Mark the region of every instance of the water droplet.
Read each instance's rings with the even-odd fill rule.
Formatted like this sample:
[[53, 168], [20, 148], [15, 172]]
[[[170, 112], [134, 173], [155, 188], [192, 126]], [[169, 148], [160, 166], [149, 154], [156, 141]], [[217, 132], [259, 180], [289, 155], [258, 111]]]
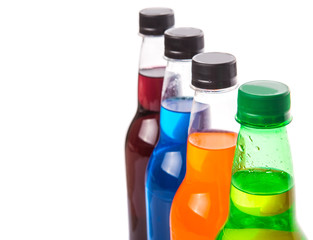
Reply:
[[244, 146], [243, 145], [239, 145], [239, 150], [242, 152], [244, 152]]
[[251, 157], [251, 155], [249, 153], [247, 154], [250, 159]]
[[258, 146], [256, 146], [257, 150], [260, 150], [260, 147]]
[[252, 140], [251, 136], [249, 136], [250, 141], [253, 142], [253, 138]]

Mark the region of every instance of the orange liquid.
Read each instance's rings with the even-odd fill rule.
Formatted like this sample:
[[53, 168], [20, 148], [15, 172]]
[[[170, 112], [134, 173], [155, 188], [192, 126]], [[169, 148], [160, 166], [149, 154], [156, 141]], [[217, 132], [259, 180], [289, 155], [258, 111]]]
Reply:
[[187, 170], [186, 175], [175, 196], [172, 205], [170, 217], [171, 240], [214, 240], [227, 218], [229, 207], [229, 198], [231, 178], [231, 172], [237, 137], [237, 133], [229, 132], [205, 132], [203, 133], [193, 133], [189, 135], [187, 146]]

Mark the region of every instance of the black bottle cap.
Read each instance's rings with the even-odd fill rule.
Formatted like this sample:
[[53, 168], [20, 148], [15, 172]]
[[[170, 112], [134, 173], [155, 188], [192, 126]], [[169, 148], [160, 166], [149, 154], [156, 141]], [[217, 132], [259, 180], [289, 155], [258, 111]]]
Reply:
[[140, 28], [139, 32], [144, 35], [152, 35], [156, 36], [163, 35], [165, 31], [169, 28], [174, 26], [174, 13], [172, 9], [166, 8], [148, 8], [141, 10], [139, 13], [139, 22]]
[[193, 57], [192, 62], [192, 86], [203, 89], [218, 89], [227, 88], [233, 86], [237, 84], [237, 78], [236, 58], [232, 55], [227, 53], [213, 52], [209, 52], [205, 53], [201, 53]]
[[199, 53], [203, 52], [204, 46], [204, 36], [202, 30], [194, 28], [184, 27], [186, 28], [174, 28], [170, 29], [165, 32], [165, 51], [164, 55], [169, 58], [176, 59], [192, 59], [193, 56]]

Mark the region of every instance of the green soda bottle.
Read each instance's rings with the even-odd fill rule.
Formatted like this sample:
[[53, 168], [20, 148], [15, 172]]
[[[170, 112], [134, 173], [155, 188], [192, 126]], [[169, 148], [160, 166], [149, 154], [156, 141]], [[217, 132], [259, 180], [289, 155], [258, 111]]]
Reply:
[[242, 85], [239, 89], [238, 94], [238, 107], [236, 119], [241, 125], [240, 131], [238, 137], [232, 172], [230, 199], [230, 209], [228, 219], [226, 223], [218, 235], [217, 240], [301, 240], [306, 239], [299, 227], [296, 220], [295, 213], [294, 183], [292, 161], [286, 126], [291, 122], [290, 107], [290, 94], [288, 86], [279, 82], [271, 81], [253, 81]]

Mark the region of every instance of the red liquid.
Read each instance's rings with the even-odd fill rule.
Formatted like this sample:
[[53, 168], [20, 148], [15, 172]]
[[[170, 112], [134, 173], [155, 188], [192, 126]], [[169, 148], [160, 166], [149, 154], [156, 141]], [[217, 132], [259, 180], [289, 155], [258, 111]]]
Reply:
[[138, 81], [138, 107], [137, 112], [130, 126], [127, 134], [125, 146], [126, 168], [127, 181], [128, 203], [130, 240], [147, 240], [146, 223], [145, 188], [145, 175], [146, 167], [152, 152], [159, 138], [159, 116], [163, 79], [165, 67], [159, 68], [147, 69], [140, 71]]
[[160, 111], [161, 97], [163, 81], [164, 74], [165, 68], [163, 67], [157, 67], [159, 68], [145, 69], [140, 70], [138, 82], [138, 95], [139, 105], [141, 105], [144, 109], [152, 111], [159, 112]]

